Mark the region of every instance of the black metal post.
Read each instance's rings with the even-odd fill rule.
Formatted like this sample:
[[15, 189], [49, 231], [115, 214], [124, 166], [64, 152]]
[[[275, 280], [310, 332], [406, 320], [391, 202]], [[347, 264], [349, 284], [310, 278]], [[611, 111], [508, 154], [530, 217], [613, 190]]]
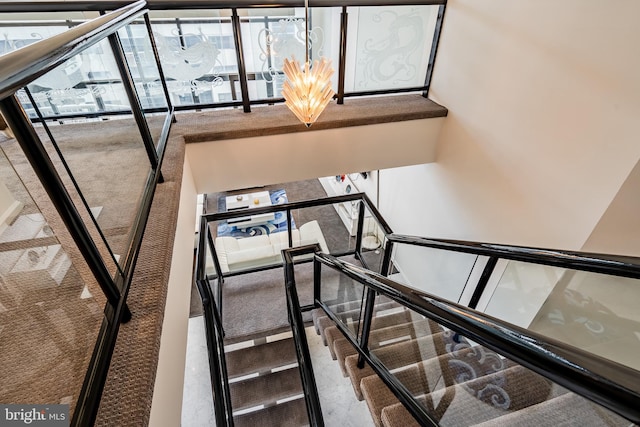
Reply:
[[338, 75], [338, 83], [337, 104], [344, 104], [344, 94], [346, 62], [347, 31], [348, 18], [347, 7], [343, 5], [341, 15], [340, 38], [339, 60]]
[[319, 302], [321, 298], [321, 272], [322, 264], [316, 259], [314, 259], [314, 305], [319, 307]]
[[[367, 291], [365, 305], [365, 309], [363, 314], [362, 323], [362, 331], [360, 337], [360, 346], [365, 352], [368, 351], [368, 343], [371, 327], [374, 310], [376, 296], [376, 292], [372, 288], [367, 288]], [[364, 368], [365, 360], [361, 353], [358, 358], [357, 366], [361, 369]]]
[[423, 92], [423, 96], [427, 99], [429, 90], [433, 72], [440, 37], [441, 33], [444, 16], [446, 5], [442, 3], [439, 7], [437, 19], [432, 42], [429, 60], [427, 70], [425, 81], [425, 86], [426, 88]]
[[287, 223], [288, 241], [288, 245], [290, 248], [293, 247], [292, 225], [292, 217], [291, 210], [287, 208], [286, 212], [287, 216]]
[[384, 255], [381, 267], [380, 275], [387, 276], [390, 274], [390, 270], [392, 265], [391, 260], [393, 249], [393, 242], [387, 240], [384, 249]]
[[358, 218], [355, 247], [355, 251], [361, 258], [362, 237], [364, 224], [365, 210], [365, 205], [363, 201], [359, 201], [358, 212]]
[[153, 33], [152, 27], [148, 12], [144, 16], [145, 23], [150, 40], [155, 59], [158, 69], [160, 81], [162, 85], [165, 95], [168, 109], [171, 110], [172, 106], [171, 99], [167, 84], [165, 75], [163, 71], [161, 63], [159, 54]]
[[490, 257], [487, 262], [479, 279], [473, 294], [470, 301], [468, 305], [471, 308], [475, 309], [481, 297], [485, 290], [487, 284], [494, 270], [498, 260], [498, 257]]
[[[216, 301], [219, 312], [219, 316], [222, 323], [222, 307], [223, 303], [222, 298], [222, 287], [224, 283], [224, 278], [219, 261], [215, 247], [213, 239], [209, 230], [209, 226], [207, 222], [205, 229], [206, 236], [210, 250], [216, 272], [218, 279], [217, 299]], [[206, 261], [202, 267], [206, 276]], [[202, 221], [206, 221], [204, 217]], [[204, 237], [200, 236], [201, 240]]]
[[247, 113], [251, 111], [250, 104], [246, 71], [243, 50], [240, 19], [237, 13], [237, 9], [232, 7], [232, 23], [238, 68], [239, 77], [241, 89], [243, 108], [244, 112]]
[[304, 327], [299, 299], [296, 286], [294, 271], [294, 264], [293, 260], [295, 256], [310, 254], [320, 250], [319, 245], [315, 244], [292, 249], [286, 249], [282, 251], [284, 262], [285, 284], [287, 301], [288, 315], [294, 339], [298, 362], [300, 375], [305, 397], [305, 401], [309, 418], [310, 425], [314, 427], [323, 427], [324, 423], [312, 364], [307, 340]]
[[[159, 162], [153, 139], [144, 116], [133, 80], [127, 65], [125, 57], [117, 32], [108, 37], [122, 80], [123, 86], [127, 95], [135, 120], [141, 133], [143, 141], [152, 169], [157, 169]], [[160, 182], [163, 181], [162, 176], [160, 176]]]
[[[120, 299], [120, 292], [117, 288], [98, 250], [73, 202], [35, 130], [32, 126], [26, 113], [22, 108], [15, 95], [0, 101], [0, 108], [8, 125], [12, 129], [19, 144], [63, 221], [113, 309], [117, 306]], [[131, 319], [131, 313], [125, 305], [123, 317], [123, 323]]]
[[218, 349], [218, 343], [215, 320], [215, 304], [211, 301], [212, 295], [209, 287], [207, 281], [200, 280], [196, 280], [196, 285], [201, 296], [204, 311], [205, 333], [208, 350], [208, 356], [212, 391], [214, 403], [214, 410], [216, 421], [216, 425], [223, 426], [227, 425], [225, 416], [226, 412], [225, 393], [223, 389], [223, 382], [227, 380], [222, 375]]

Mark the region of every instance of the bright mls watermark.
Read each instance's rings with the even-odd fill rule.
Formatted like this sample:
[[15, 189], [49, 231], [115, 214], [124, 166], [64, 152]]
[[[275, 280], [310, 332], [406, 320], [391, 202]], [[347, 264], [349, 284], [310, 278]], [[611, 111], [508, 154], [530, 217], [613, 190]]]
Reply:
[[41, 405], [17, 404], [0, 404], [0, 427], [20, 426], [57, 427], [69, 427], [69, 404], [63, 404]]

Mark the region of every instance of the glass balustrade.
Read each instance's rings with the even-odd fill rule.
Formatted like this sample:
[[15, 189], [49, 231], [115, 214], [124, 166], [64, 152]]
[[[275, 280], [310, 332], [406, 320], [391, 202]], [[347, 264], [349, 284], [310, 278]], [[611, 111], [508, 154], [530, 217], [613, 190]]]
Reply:
[[640, 288], [639, 280], [608, 275], [514, 261], [509, 261], [495, 274], [499, 279], [493, 290], [485, 296], [486, 313], [520, 326], [639, 370], [640, 366], [637, 355], [640, 350], [640, 319], [635, 306]]
[[154, 36], [173, 105], [180, 106], [194, 106], [243, 100], [240, 92], [233, 83], [238, 81], [238, 72], [237, 59], [229, 10], [195, 10], [193, 11], [152, 11], [150, 15]]
[[347, 50], [351, 53], [347, 62], [345, 81], [345, 92], [353, 92], [398, 89], [424, 86], [429, 57], [437, 19], [439, 6], [380, 6], [378, 7], [349, 7]]
[[127, 65], [133, 79], [136, 91], [153, 141], [157, 148], [169, 112], [169, 108], [152, 45], [151, 39], [144, 22], [134, 22], [119, 30], [119, 34]]
[[104, 317], [103, 312], [106, 300], [94, 277], [78, 251], [73, 240], [39, 182], [16, 141], [0, 139], [0, 366], [0, 402], [40, 404], [68, 404], [73, 414]]
[[[149, 14], [155, 43], [173, 105], [182, 109], [193, 107], [237, 104], [243, 100], [230, 9], [168, 10], [152, 10]], [[348, 25], [345, 56], [345, 91], [350, 94], [424, 88], [439, 6], [410, 6], [347, 7]], [[250, 101], [260, 103], [270, 99], [279, 99], [284, 81], [283, 60], [294, 56], [303, 64], [305, 57], [304, 8], [252, 8], [238, 10], [244, 62]], [[33, 96], [43, 116], [48, 117], [126, 113], [128, 103], [126, 93], [118, 88], [119, 74], [115, 63], [109, 58], [108, 49], [93, 47], [81, 59], [92, 56], [92, 62], [103, 61], [100, 68], [93, 66], [89, 74], [78, 74], [80, 81], [59, 90], [46, 86], [34, 91]], [[144, 22], [137, 21], [118, 31], [143, 109], [166, 115], [168, 108], [159, 79], [159, 75]], [[97, 12], [61, 12], [50, 14], [0, 14], [0, 26], [5, 37], [0, 42], [0, 54], [61, 32], [86, 20], [98, 16]], [[337, 92], [339, 85], [341, 19], [342, 7], [310, 8], [309, 39], [311, 61], [324, 56], [333, 62], [332, 88]], [[25, 96], [22, 102], [31, 118], [38, 118]], [[162, 126], [149, 126], [154, 136]]]
[[[508, 358], [500, 351], [492, 350], [424, 315], [382, 294], [375, 296], [370, 333], [362, 332], [357, 341], [377, 369], [377, 376], [370, 368], [362, 369], [357, 367], [358, 355], [340, 345], [339, 337], [325, 336], [351, 381], [355, 392], [365, 400], [376, 425], [400, 426], [416, 424], [414, 418], [407, 408], [386, 385], [391, 384], [403, 395], [402, 399], [441, 426], [480, 425], [484, 427], [511, 425], [550, 425], [569, 424], [627, 426], [629, 421]], [[575, 291], [579, 289], [592, 297], [598, 292], [605, 300], [601, 279], [590, 278], [591, 273], [577, 273], [568, 279], [564, 273], [556, 274], [558, 279], [566, 279], [565, 296], [570, 295], [581, 310], [582, 324], [594, 330], [620, 326], [614, 321], [600, 322], [605, 315], [604, 308], [587, 299], [577, 300]], [[336, 284], [350, 283], [350, 288], [368, 288], [332, 266], [321, 263], [321, 293], [323, 300], [335, 294]], [[352, 336], [364, 319], [357, 304], [350, 317], [330, 308], [337, 318], [339, 327]], [[623, 288], [628, 284], [624, 278], [617, 286]], [[572, 344], [571, 339], [563, 335], [562, 341]], [[584, 312], [590, 308], [592, 318]], [[430, 304], [431, 298], [424, 297]], [[576, 333], [575, 327], [569, 333]], [[601, 316], [597, 321], [593, 316]]]
[[410, 287], [456, 302], [460, 301], [461, 296], [477, 259], [476, 255], [447, 251], [425, 247], [400, 243], [395, 245], [392, 258], [393, 268], [390, 273], [393, 279]]
[[[93, 120], [64, 120], [41, 122], [34, 125], [60, 175], [65, 178], [67, 189], [74, 196], [78, 212], [89, 212], [97, 224], [100, 235], [95, 236], [97, 241], [104, 240], [112, 255], [105, 257], [109, 263], [125, 260], [131, 245], [132, 234], [151, 169], [150, 161], [141, 134], [126, 97], [122, 98], [124, 88], [122, 83], [109, 81], [116, 60], [106, 39], [86, 51], [73, 57], [29, 85], [24, 95], [32, 95], [29, 100], [39, 97], [47, 100], [50, 106], [49, 117], [62, 116], [71, 111], [77, 111], [83, 103], [88, 110], [118, 110], [129, 115], [105, 117]], [[107, 79], [96, 83], [91, 89], [85, 88], [78, 89], [78, 85], [101, 73], [108, 73]], [[155, 129], [159, 126], [149, 126]]]

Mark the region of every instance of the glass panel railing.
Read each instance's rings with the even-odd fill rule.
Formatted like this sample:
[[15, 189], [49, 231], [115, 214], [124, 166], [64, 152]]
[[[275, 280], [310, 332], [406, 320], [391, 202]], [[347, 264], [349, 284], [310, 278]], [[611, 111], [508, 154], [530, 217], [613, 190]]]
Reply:
[[72, 239], [15, 140], [6, 140], [1, 143], [0, 160], [0, 366], [0, 401], [6, 403], [53, 404], [68, 404], [73, 415], [104, 317], [103, 312], [106, 299], [76, 247]]
[[[289, 8], [285, 9], [254, 9], [241, 11], [241, 15], [249, 15], [242, 20], [242, 33], [247, 73], [256, 77], [249, 86], [251, 99], [265, 99], [282, 97], [281, 93], [285, 78], [283, 71], [284, 59], [295, 57], [303, 66], [305, 59], [305, 25], [304, 8]], [[333, 69], [337, 70], [339, 53], [339, 8], [310, 8], [309, 41], [311, 46], [310, 59], [314, 60], [323, 56], [332, 60]], [[337, 89], [337, 72], [332, 77], [332, 88]]]
[[390, 273], [393, 279], [415, 289], [441, 297], [451, 301], [458, 302], [465, 288], [469, 277], [477, 259], [476, 255], [448, 251], [407, 244], [395, 244], [392, 258], [393, 268]]
[[157, 148], [169, 110], [168, 105], [150, 38], [145, 22], [135, 22], [119, 30], [119, 34], [128, 67], [132, 76], [145, 118], [154, 143]]
[[194, 10], [192, 11], [151, 11], [150, 17], [163, 71], [167, 80], [167, 85], [172, 97], [171, 103], [176, 106], [208, 104], [241, 100], [241, 93], [233, 87], [234, 76], [237, 81], [238, 66], [232, 26], [229, 11], [209, 10]]
[[[120, 75], [111, 49], [107, 40], [103, 41], [87, 49], [33, 82], [29, 87], [33, 99], [42, 116], [46, 118], [60, 118], [72, 115], [87, 115], [96, 116], [101, 113], [128, 112], [130, 108], [126, 93], [121, 83]], [[35, 111], [33, 103], [25, 95], [21, 95], [20, 100], [27, 111]]]
[[379, 7], [356, 7], [348, 9], [349, 15], [347, 48], [353, 60], [347, 62], [345, 82], [345, 92], [355, 92], [420, 87], [425, 84], [425, 76], [438, 13], [438, 6], [381, 6]]
[[351, 334], [354, 339], [358, 338], [364, 305], [363, 301], [365, 288], [362, 284], [344, 275], [329, 267], [321, 266], [321, 281], [320, 300], [333, 314], [345, 330]]
[[[370, 332], [363, 351], [377, 375], [369, 368], [363, 369], [357, 368], [358, 358], [353, 351], [343, 351], [334, 338], [335, 355], [350, 378], [355, 392], [364, 398], [376, 425], [395, 426], [418, 425], [414, 417], [425, 417], [420, 425], [428, 425], [427, 417], [436, 425], [449, 426], [472, 425], [492, 426], [513, 425], [551, 425], [568, 424], [624, 426], [633, 425], [623, 418], [569, 390], [586, 390], [582, 383], [567, 381], [564, 387], [506, 357], [512, 349], [507, 347], [494, 351], [441, 324], [440, 319], [448, 321], [460, 315], [455, 306], [448, 306], [446, 302], [424, 295], [424, 304], [435, 308], [433, 319], [428, 310], [419, 308], [418, 294], [409, 295], [408, 289], [400, 286], [386, 296], [384, 288], [392, 285], [386, 283], [375, 300]], [[339, 265], [331, 266], [331, 260], [322, 257], [322, 294], [326, 283], [331, 288], [340, 280], [350, 280], [357, 270], [347, 266], [343, 271]], [[523, 343], [536, 342], [528, 354], [516, 353], [533, 366], [541, 368], [534, 354], [534, 348], [554, 349], [572, 360], [581, 356], [563, 350], [561, 344], [539, 342], [534, 339], [522, 339]], [[468, 323], [459, 323], [460, 328], [478, 332], [476, 339], [491, 341], [495, 339], [478, 331], [486, 329], [497, 330], [501, 327], [475, 326], [492, 320], [469, 315]], [[626, 378], [633, 371], [625, 369], [618, 373], [611, 372], [612, 377], [622, 375]], [[583, 359], [584, 367], [598, 361]], [[401, 292], [397, 301], [388, 299], [397, 292]], [[513, 339], [515, 348], [522, 346], [517, 339]], [[558, 367], [552, 366], [548, 372], [557, 372]], [[403, 295], [413, 302], [405, 304]]]
[[[420, 407], [442, 426], [481, 425], [485, 427], [511, 425], [562, 425], [561, 421], [577, 425], [595, 425], [628, 426], [630, 422], [618, 416], [489, 349], [473, 342], [460, 334], [438, 325], [434, 322], [428, 322], [430, 326], [414, 326], [412, 330], [424, 332], [421, 336], [372, 351], [373, 355], [416, 400]], [[378, 377], [366, 377], [361, 383], [363, 394], [371, 401], [369, 406], [380, 408], [379, 416], [384, 425], [395, 426], [410, 425], [413, 418], [405, 407], [393, 399], [388, 390], [376, 394], [371, 392], [382, 384]], [[414, 325], [425, 324], [425, 319], [414, 320]]]
[[633, 368], [640, 371], [640, 362], [637, 356], [640, 351], [640, 317], [634, 307], [640, 288], [640, 280], [513, 261], [509, 261], [503, 271], [496, 287], [487, 302], [485, 313], [499, 318]]
[[369, 269], [377, 272], [381, 272], [383, 262], [385, 254], [386, 236], [383, 228], [366, 206], [365, 207], [361, 244], [361, 254], [368, 268]]
[[[129, 250], [135, 224], [151, 169], [139, 128], [131, 115], [105, 120], [62, 120], [34, 125], [59, 173], [65, 179], [68, 191], [75, 196], [77, 209], [84, 213], [87, 207], [97, 224], [106, 244], [112, 253], [111, 259], [124, 261]], [[74, 110], [80, 102], [79, 97], [93, 97], [94, 91], [77, 93], [77, 83], [93, 74], [102, 72], [114, 60], [108, 41], [104, 40], [83, 53], [77, 55], [38, 79], [29, 86], [30, 93], [55, 93], [63, 97], [67, 96]], [[131, 111], [121, 83], [111, 83], [106, 85], [101, 84], [100, 96], [103, 107]], [[66, 168], [74, 179], [79, 191], [75, 189]], [[112, 99], [109, 94], [118, 94]], [[81, 195], [87, 206], [80, 199]]]

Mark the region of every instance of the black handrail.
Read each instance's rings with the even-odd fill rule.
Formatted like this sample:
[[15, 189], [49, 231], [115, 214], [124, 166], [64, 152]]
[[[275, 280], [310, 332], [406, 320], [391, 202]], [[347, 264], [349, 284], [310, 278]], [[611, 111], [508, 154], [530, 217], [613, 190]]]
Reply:
[[[62, 33], [40, 41], [0, 56], [0, 99], [4, 99], [77, 54], [104, 39], [146, 12], [144, 0], [139, 0], [120, 9], [81, 24]], [[34, 4], [40, 5], [42, 3], [38, 2]]]
[[316, 253], [315, 260], [342, 273], [374, 290], [379, 294], [387, 296], [414, 311], [496, 352], [605, 407], [636, 423], [640, 422], [640, 383], [637, 379], [639, 374], [636, 370], [534, 332], [525, 329], [469, 308], [402, 285], [388, 278], [322, 253]]
[[472, 254], [554, 266], [633, 278], [640, 278], [640, 257], [558, 250], [542, 248], [518, 246], [489, 243], [428, 238], [395, 234], [387, 235], [389, 242], [401, 243]]
[[[200, 238], [207, 235], [210, 240], [210, 248], [217, 277], [228, 277], [275, 268], [280, 264], [250, 268], [237, 271], [222, 273], [217, 255], [217, 251], [208, 231], [202, 232], [208, 228], [202, 228], [202, 224], [214, 221], [221, 221], [244, 216], [285, 211], [289, 219], [293, 210], [339, 203], [347, 201], [361, 201], [370, 211], [372, 216], [378, 223], [382, 231], [386, 234], [392, 233], [391, 229], [372, 202], [365, 193], [355, 193], [344, 195], [327, 197], [309, 200], [252, 208], [248, 208], [202, 215], [202, 221], [200, 232]], [[205, 265], [204, 252], [201, 251], [203, 259], [198, 258], [196, 273], [205, 275]], [[339, 256], [356, 254], [359, 259], [363, 259], [359, 251], [359, 246], [357, 250], [346, 251], [342, 253], [332, 253]], [[289, 223], [287, 229], [289, 245], [292, 245], [292, 230]], [[359, 227], [356, 237], [357, 241], [360, 241], [362, 237], [362, 227]], [[385, 255], [385, 261], [389, 261], [389, 255]], [[362, 216], [363, 209], [359, 213]], [[364, 219], [359, 219], [360, 223]]]
[[208, 221], [218, 221], [245, 216], [248, 214], [254, 215], [307, 208], [320, 206], [330, 204], [335, 204], [350, 201], [355, 201], [362, 200], [380, 225], [385, 234], [392, 234], [391, 228], [381, 215], [373, 203], [365, 193], [352, 193], [347, 195], [332, 196], [295, 202], [251, 208], [240, 209], [229, 211], [206, 214], [202, 216]]
[[[114, 0], [92, 1], [80, 0], [54, 1], [36, 1], [3, 1], [0, 5], [0, 13], [9, 12], [42, 12], [73, 11], [83, 10], [92, 11], [115, 10], [130, 3], [125, 0]], [[253, 0], [233, 0], [212, 2], [211, 0], [146, 0], [150, 10], [191, 9], [271, 8], [286, 7], [304, 7], [304, 2], [300, 0], [272, 0], [260, 2]], [[353, 7], [367, 6], [434, 5], [445, 5], [447, 0], [313, 0], [311, 7], [340, 7], [344, 6]]]
[[289, 249], [282, 250], [282, 254], [285, 261], [285, 268], [284, 268], [287, 305], [295, 345], [299, 368], [310, 425], [314, 427], [322, 427], [324, 424], [322, 412], [306, 336], [304, 322], [302, 318], [301, 309], [298, 296], [294, 274], [294, 257], [311, 254], [320, 251], [320, 246], [316, 244]]
[[225, 355], [221, 322], [218, 316], [218, 312], [211, 289], [207, 280], [196, 280], [196, 285], [200, 294], [203, 306], [206, 338], [208, 350], [208, 355], [212, 392], [214, 403], [214, 410], [217, 426], [225, 426], [232, 427], [234, 425]]

